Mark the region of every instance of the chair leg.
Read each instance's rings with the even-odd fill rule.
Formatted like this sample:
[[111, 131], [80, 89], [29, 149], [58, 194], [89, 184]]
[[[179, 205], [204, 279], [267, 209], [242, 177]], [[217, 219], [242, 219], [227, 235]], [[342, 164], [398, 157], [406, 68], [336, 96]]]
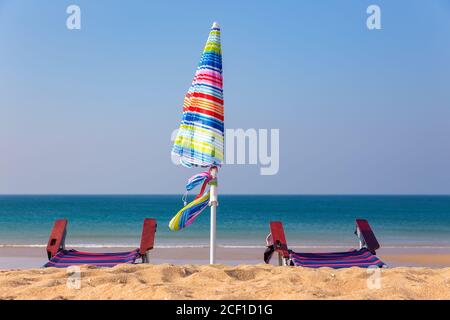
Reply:
[[149, 262], [149, 252], [147, 251], [146, 253], [142, 255], [142, 263], [148, 264]]

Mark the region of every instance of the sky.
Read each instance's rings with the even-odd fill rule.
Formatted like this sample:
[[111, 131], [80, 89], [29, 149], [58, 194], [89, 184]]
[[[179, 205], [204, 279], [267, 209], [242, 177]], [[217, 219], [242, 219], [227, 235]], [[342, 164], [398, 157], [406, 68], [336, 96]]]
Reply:
[[[181, 194], [188, 177], [200, 170], [182, 168], [173, 164], [170, 156], [172, 131], [178, 127], [181, 116], [183, 97], [191, 82], [212, 22], [218, 20], [222, 29], [223, 68], [226, 128], [280, 129], [279, 172], [274, 175], [260, 175], [260, 165], [225, 165], [220, 169], [219, 191], [228, 194], [450, 194], [450, 0], [399, 1], [363, 0], [341, 1], [114, 1], [60, 0], [18, 1], [0, 0], [0, 194]], [[81, 30], [68, 30], [66, 7], [76, 3], [81, 9]], [[373, 3], [381, 8], [381, 30], [368, 30], [366, 8]]]

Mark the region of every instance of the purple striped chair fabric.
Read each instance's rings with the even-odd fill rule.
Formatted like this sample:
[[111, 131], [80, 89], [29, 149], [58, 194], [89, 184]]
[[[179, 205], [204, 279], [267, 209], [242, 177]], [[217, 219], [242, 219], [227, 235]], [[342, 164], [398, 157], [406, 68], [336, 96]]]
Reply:
[[98, 253], [82, 252], [78, 251], [71, 249], [73, 250], [61, 250], [46, 263], [43, 267], [49, 267], [64, 268], [75, 265], [81, 265], [85, 264], [92, 265], [100, 267], [111, 267], [115, 266], [119, 264], [130, 264], [135, 263], [136, 259], [140, 257], [139, 249], [127, 252], [105, 253]]
[[374, 255], [366, 248], [363, 248], [358, 250], [352, 250], [345, 252], [323, 253], [299, 253], [291, 251], [290, 256], [291, 262], [296, 266], [314, 268], [327, 267], [336, 269], [340, 268], [359, 267], [363, 268], [374, 267], [382, 267], [385, 265], [378, 257]]

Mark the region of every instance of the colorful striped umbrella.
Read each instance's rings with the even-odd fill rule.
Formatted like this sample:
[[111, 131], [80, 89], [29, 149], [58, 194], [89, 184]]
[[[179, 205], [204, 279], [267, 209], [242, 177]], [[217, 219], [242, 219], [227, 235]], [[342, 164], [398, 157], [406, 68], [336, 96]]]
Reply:
[[204, 167], [222, 164], [224, 155], [224, 114], [223, 99], [222, 76], [222, 62], [220, 36], [220, 29], [217, 23], [214, 23], [212, 27], [199, 64], [196, 71], [194, 78], [184, 100], [183, 115], [180, 127], [173, 146], [172, 152], [180, 157], [181, 163], [187, 167], [196, 166], [200, 166]]
[[[197, 166], [210, 167], [209, 171], [194, 175], [188, 182], [186, 187], [188, 191], [203, 182], [202, 189], [196, 198], [190, 203], [184, 206], [172, 219], [169, 224], [170, 230], [180, 230], [190, 225], [195, 219], [209, 204], [211, 208], [211, 232], [210, 263], [215, 264], [216, 233], [217, 181], [217, 167], [223, 163], [224, 155], [224, 115], [222, 77], [222, 61], [220, 35], [220, 29], [218, 23], [213, 23], [208, 39], [191, 85], [184, 99], [183, 114], [181, 124], [173, 145], [172, 153], [180, 157], [181, 164], [188, 167]], [[206, 190], [208, 184], [210, 189]]]

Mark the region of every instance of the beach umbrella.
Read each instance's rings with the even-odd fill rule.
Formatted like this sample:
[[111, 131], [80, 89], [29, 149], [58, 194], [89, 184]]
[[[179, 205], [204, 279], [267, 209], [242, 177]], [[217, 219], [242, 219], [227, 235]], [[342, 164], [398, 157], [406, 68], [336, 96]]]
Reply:
[[191, 190], [196, 186], [202, 184], [201, 190], [196, 198], [177, 213], [168, 225], [171, 230], [179, 230], [191, 224], [200, 213], [209, 205], [211, 209], [210, 263], [215, 264], [216, 231], [217, 185], [217, 174], [224, 158], [224, 113], [222, 75], [222, 61], [220, 35], [220, 27], [215, 21], [212, 26], [192, 83], [184, 99], [182, 120], [171, 152], [179, 157], [181, 164], [188, 167], [198, 166], [208, 168], [207, 171], [195, 175], [189, 179], [186, 189]]

